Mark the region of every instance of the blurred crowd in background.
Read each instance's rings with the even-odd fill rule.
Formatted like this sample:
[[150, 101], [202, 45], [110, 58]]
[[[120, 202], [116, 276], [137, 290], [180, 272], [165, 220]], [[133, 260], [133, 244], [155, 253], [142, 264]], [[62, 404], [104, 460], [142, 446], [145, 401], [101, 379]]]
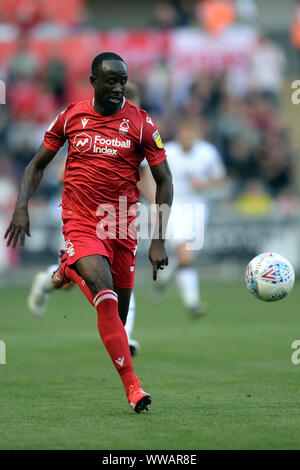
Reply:
[[[295, 153], [282, 103], [282, 95], [287, 64], [283, 49], [264, 34], [258, 26], [257, 7], [255, 0], [188, 0], [166, 1], [155, 4], [152, 18], [148, 18], [148, 28], [138, 35], [139, 40], [150, 34], [150, 41], [165, 43], [167, 35], [189, 30], [219, 44], [229, 31], [239, 26], [254, 39], [251, 51], [241, 66], [228, 62], [226, 67], [200, 65], [183, 76], [177, 73], [181, 66], [173, 62], [177, 52], [153, 52], [152, 62], [139, 66], [133, 38], [128, 51], [134, 59], [128, 61], [130, 79], [138, 85], [141, 91], [142, 105], [156, 122], [165, 142], [174, 139], [181, 119], [186, 116], [198, 118], [200, 136], [216, 145], [225, 164], [231, 184], [228, 198], [236, 202], [241, 211], [258, 214], [270, 211], [274, 200], [284, 205], [285, 210], [293, 211], [296, 207], [295, 176]], [[17, 184], [26, 166], [42, 141], [44, 133], [53, 118], [71, 101], [93, 97], [89, 81], [89, 70], [91, 59], [112, 44], [104, 34], [100, 40], [96, 30], [90, 26], [91, 13], [88, 2], [81, 0], [40, 0], [2, 0], [0, 7], [0, 78], [6, 83], [6, 105], [0, 107], [0, 198], [1, 210], [6, 212], [14, 204]], [[36, 201], [47, 201], [57, 198], [57, 166], [47, 172]], [[295, 14], [291, 20], [291, 44], [300, 50], [300, 3], [295, 1]], [[117, 44], [122, 42], [122, 34], [117, 33]], [[121, 48], [121, 54], [127, 62], [126, 54]], [[191, 43], [190, 54], [196, 54]]]

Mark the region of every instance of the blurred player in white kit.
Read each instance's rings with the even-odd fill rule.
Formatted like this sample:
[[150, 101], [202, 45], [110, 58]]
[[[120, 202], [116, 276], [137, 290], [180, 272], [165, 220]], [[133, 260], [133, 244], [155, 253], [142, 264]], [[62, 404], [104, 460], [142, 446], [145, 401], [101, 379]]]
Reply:
[[[199, 316], [205, 312], [207, 307], [202, 301], [200, 294], [198, 273], [195, 264], [195, 258], [198, 250], [202, 248], [202, 242], [203, 238], [199, 232], [204, 232], [207, 215], [206, 192], [220, 185], [225, 181], [226, 173], [222, 160], [215, 146], [201, 138], [201, 122], [193, 118], [185, 118], [180, 123], [176, 140], [166, 143], [165, 146], [171, 171], [173, 175], [174, 193], [173, 206], [168, 226], [169, 238], [168, 242], [175, 254], [176, 261], [169, 260], [169, 270], [162, 272], [159, 280], [155, 287], [157, 296], [162, 292], [170, 280], [175, 276], [179, 288], [179, 292], [185, 306], [192, 316]], [[198, 239], [199, 243], [194, 241]]]

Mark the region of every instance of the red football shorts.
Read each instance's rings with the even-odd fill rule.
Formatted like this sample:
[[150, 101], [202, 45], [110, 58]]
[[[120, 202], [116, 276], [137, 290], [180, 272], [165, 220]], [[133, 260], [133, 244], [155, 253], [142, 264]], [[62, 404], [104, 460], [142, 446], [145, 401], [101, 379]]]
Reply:
[[84, 220], [70, 220], [64, 220], [63, 231], [65, 240], [68, 265], [71, 265], [81, 258], [92, 255], [102, 255], [108, 258], [110, 264], [114, 286], [122, 288], [132, 288], [134, 284], [136, 259], [137, 243], [136, 238], [129, 237], [122, 239], [118, 237], [108, 238], [103, 238], [103, 233], [97, 229], [97, 223], [88, 223]]

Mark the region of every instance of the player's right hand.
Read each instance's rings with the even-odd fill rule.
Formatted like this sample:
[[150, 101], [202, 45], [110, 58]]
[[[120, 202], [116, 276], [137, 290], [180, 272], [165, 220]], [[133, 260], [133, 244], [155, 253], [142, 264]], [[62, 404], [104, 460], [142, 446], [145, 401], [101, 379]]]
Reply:
[[7, 239], [7, 247], [11, 246], [15, 250], [19, 238], [20, 240], [20, 245], [23, 249], [25, 242], [25, 234], [31, 236], [29, 228], [29, 215], [27, 206], [22, 206], [16, 205], [12, 218], [11, 222], [5, 233], [4, 239]]

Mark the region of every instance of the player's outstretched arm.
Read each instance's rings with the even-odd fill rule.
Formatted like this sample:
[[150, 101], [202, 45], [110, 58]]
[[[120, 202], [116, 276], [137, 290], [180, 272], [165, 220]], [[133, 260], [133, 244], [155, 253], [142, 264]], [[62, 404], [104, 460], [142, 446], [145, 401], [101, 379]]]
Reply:
[[38, 151], [26, 168], [23, 175], [11, 222], [6, 231], [4, 238], [7, 239], [7, 246], [11, 246], [14, 250], [20, 238], [20, 246], [24, 248], [25, 239], [25, 235], [31, 236], [30, 233], [29, 225], [28, 202], [30, 197], [31, 197], [38, 187], [42, 178], [44, 169], [55, 156], [56, 152], [47, 148], [46, 146], [42, 144]]
[[165, 246], [165, 236], [170, 212], [173, 199], [173, 185], [171, 172], [166, 159], [157, 165], [151, 167], [152, 174], [156, 183], [156, 191], [155, 200], [157, 209], [156, 214], [156, 221], [152, 239], [149, 251], [149, 258], [153, 267], [153, 280], [157, 280], [157, 270], [162, 269], [168, 265], [168, 258]]

